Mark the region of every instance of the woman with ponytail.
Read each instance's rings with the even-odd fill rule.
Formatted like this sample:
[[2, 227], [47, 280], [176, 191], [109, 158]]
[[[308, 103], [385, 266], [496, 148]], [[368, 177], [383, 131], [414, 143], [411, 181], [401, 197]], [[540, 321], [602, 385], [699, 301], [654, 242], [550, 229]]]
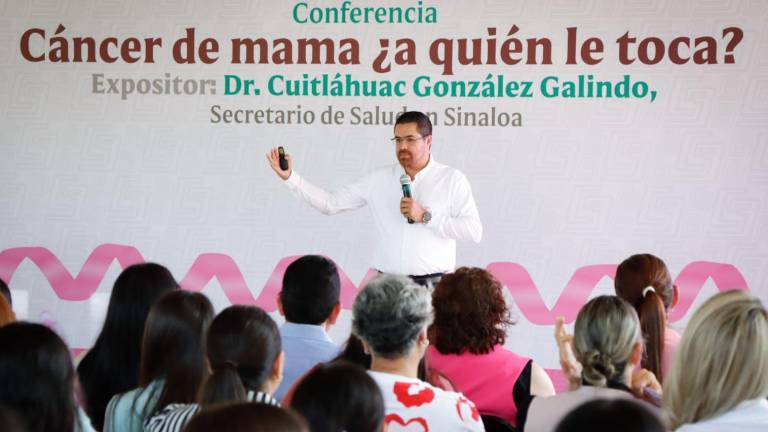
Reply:
[[678, 300], [678, 289], [673, 283], [666, 265], [660, 258], [650, 254], [637, 254], [626, 259], [617, 268], [615, 279], [615, 294], [630, 303], [636, 310], [639, 318], [645, 345], [645, 352], [641, 366], [649, 370], [662, 380], [669, 371], [673, 357], [681, 338], [680, 334], [668, 326], [667, 311], [676, 305]]
[[[575, 390], [547, 398], [535, 397], [529, 407], [524, 424], [524, 430], [542, 432], [554, 431], [555, 427], [571, 410], [584, 403], [595, 399], [642, 398], [647, 388], [657, 392], [661, 392], [661, 387], [650, 372], [640, 368], [643, 346], [640, 327], [636, 312], [627, 302], [616, 296], [600, 296], [589, 301], [580, 311], [576, 319], [573, 336], [568, 337], [572, 346], [574, 360], [581, 369], [579, 374], [568, 378], [579, 380], [572, 386]], [[562, 321], [557, 324], [561, 331]]]
[[276, 325], [266, 312], [254, 306], [234, 305], [225, 309], [215, 317], [209, 329], [206, 340], [206, 349], [211, 372], [201, 389], [197, 403], [168, 405], [145, 424], [145, 431], [154, 432], [172, 432], [181, 431], [187, 422], [202, 409], [216, 404], [236, 402], [254, 402], [280, 406], [272, 396], [282, 380], [284, 358], [279, 331]]

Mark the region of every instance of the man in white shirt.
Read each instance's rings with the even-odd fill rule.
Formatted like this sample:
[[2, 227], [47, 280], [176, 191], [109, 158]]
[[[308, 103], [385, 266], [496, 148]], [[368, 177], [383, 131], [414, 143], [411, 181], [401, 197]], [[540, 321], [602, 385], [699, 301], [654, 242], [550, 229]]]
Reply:
[[[468, 181], [460, 171], [437, 162], [430, 154], [432, 142], [432, 125], [425, 113], [410, 111], [400, 115], [395, 123], [393, 142], [399, 163], [379, 168], [357, 181], [331, 192], [326, 191], [310, 183], [293, 171], [290, 156], [286, 155], [288, 169], [280, 169], [278, 150], [273, 148], [267, 156], [271, 167], [294, 194], [323, 213], [328, 215], [369, 205], [375, 227], [375, 246], [372, 266], [382, 272], [408, 275], [421, 284], [429, 284], [443, 273], [454, 270], [456, 262], [456, 240], [471, 240], [478, 244], [482, 236], [482, 226]], [[411, 179], [411, 198], [404, 198], [400, 180], [404, 173]]]

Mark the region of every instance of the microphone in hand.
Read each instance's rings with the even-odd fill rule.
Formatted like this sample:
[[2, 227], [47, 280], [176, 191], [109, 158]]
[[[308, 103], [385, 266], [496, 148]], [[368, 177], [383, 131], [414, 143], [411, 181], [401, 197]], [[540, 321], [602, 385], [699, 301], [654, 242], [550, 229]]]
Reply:
[[[402, 188], [403, 196], [406, 198], [412, 198], [411, 191], [411, 179], [407, 174], [403, 174], [400, 178], [400, 183]], [[407, 216], [407, 220], [409, 224], [413, 224], [414, 220]]]

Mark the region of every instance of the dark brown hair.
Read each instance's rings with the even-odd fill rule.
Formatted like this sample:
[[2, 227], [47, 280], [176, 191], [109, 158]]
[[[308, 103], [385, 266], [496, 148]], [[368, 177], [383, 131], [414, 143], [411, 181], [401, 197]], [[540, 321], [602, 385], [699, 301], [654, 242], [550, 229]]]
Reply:
[[313, 369], [298, 383], [291, 400], [291, 407], [301, 414], [310, 425], [313, 432], [377, 432], [381, 431], [385, 414], [384, 401], [379, 387], [363, 368], [353, 363], [338, 361], [319, 365]]
[[512, 323], [509, 318], [509, 310], [502, 294], [501, 285], [488, 271], [479, 268], [461, 267], [453, 273], [445, 275], [435, 287], [432, 301], [434, 312], [434, 320], [429, 332], [431, 341], [439, 352], [446, 354], [459, 354], [467, 351], [474, 354], [488, 354], [496, 345], [505, 343], [506, 327]]
[[185, 432], [206, 432], [218, 430], [232, 432], [309, 432], [306, 422], [296, 413], [282, 408], [266, 404], [247, 402], [242, 403], [228, 404], [219, 405], [204, 409], [198, 414], [193, 417], [183, 430]]
[[[661, 367], [667, 318], [667, 310], [670, 306], [673, 298], [673, 283], [666, 265], [660, 258], [650, 254], [637, 254], [625, 259], [617, 268], [615, 279], [615, 293], [634, 307], [638, 314], [645, 343], [645, 355], [641, 365], [659, 377], [663, 376]], [[654, 290], [645, 290], [650, 286]]]
[[281, 339], [277, 325], [265, 311], [255, 306], [233, 305], [220, 312], [211, 323], [206, 340], [206, 350], [212, 372], [201, 389], [200, 400], [201, 405], [237, 401], [245, 401], [248, 390], [258, 392], [269, 378], [276, 359], [282, 351]]
[[0, 327], [0, 346], [2, 350], [0, 357], [0, 404], [14, 411], [30, 432], [73, 432], [76, 424], [76, 407], [73, 393], [74, 371], [68, 348], [62, 339], [50, 329], [42, 325], [25, 322], [16, 322]]
[[[213, 316], [213, 306], [203, 294], [179, 290], [165, 293], [151, 308], [146, 324], [143, 340], [139, 376], [139, 386], [146, 387], [152, 382], [161, 378], [165, 380], [155, 405], [146, 407], [150, 412], [142, 413], [149, 417], [171, 403], [195, 403], [199, 388], [207, 374], [207, 367], [204, 350], [204, 336]], [[155, 396], [151, 394], [149, 401]]]
[[432, 125], [431, 121], [427, 115], [418, 111], [409, 111], [400, 114], [396, 119], [395, 126], [402, 124], [415, 123], [417, 124], [417, 128], [422, 137], [432, 136]]
[[169, 270], [161, 265], [153, 263], [142, 263], [130, 266], [123, 270], [114, 283], [103, 325], [94, 345], [87, 353], [77, 367], [80, 385], [84, 394], [85, 409], [95, 430], [103, 430], [106, 407], [113, 396], [126, 392], [137, 387], [142, 343], [146, 320], [152, 306], [163, 294], [180, 288]]

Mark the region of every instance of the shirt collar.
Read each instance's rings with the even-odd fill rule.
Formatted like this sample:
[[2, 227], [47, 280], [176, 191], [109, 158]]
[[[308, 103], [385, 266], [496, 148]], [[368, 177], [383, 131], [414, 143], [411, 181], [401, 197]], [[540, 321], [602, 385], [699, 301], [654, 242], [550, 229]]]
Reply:
[[[434, 166], [438, 164], [435, 160], [433, 155], [430, 154], [428, 162], [423, 169], [420, 170], [415, 176], [413, 180], [415, 182], [424, 177]], [[398, 167], [399, 172], [398, 176], [401, 176], [402, 174], [406, 174], [405, 170], [399, 163], [395, 165]]]
[[259, 391], [257, 392], [252, 390], [248, 390], [246, 398], [249, 402], [261, 403], [280, 407], [280, 403], [270, 395], [266, 393]]
[[329, 342], [333, 342], [323, 327], [319, 325], [302, 324], [287, 322], [285, 322], [280, 328], [281, 335], [291, 337], [299, 337], [320, 340]]

